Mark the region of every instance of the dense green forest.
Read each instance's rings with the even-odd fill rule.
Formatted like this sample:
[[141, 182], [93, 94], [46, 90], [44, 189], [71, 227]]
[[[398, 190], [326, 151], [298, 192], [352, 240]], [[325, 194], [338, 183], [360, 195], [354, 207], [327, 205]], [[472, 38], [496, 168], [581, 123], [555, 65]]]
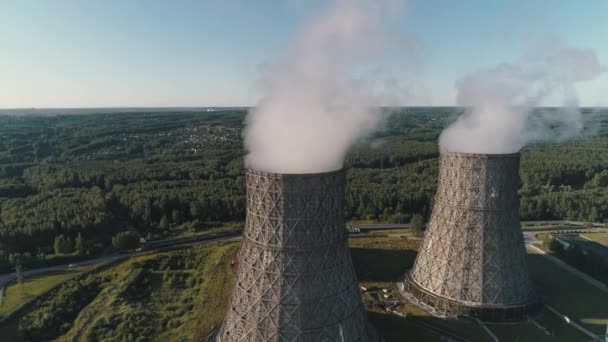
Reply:
[[[0, 267], [7, 270], [17, 258], [30, 264], [62, 254], [98, 254], [112, 245], [112, 237], [133, 227], [144, 236], [154, 239], [179, 234], [197, 232], [222, 223], [243, 221], [245, 208], [242, 133], [245, 110], [231, 109], [195, 112], [108, 113], [81, 115], [0, 115]], [[360, 142], [349, 152], [345, 165], [347, 172], [346, 216], [350, 219], [362, 219], [389, 222], [408, 222], [414, 213], [428, 216], [436, 185], [438, 149], [437, 140], [441, 130], [463, 111], [457, 108], [407, 108], [388, 112], [383, 129], [372, 137]], [[591, 118], [594, 134], [563, 143], [530, 146], [523, 151], [521, 173], [521, 218], [527, 220], [563, 219], [608, 222], [608, 111], [600, 113], [588, 111], [583, 114]], [[57, 240], [60, 236], [65, 243], [57, 250]]]

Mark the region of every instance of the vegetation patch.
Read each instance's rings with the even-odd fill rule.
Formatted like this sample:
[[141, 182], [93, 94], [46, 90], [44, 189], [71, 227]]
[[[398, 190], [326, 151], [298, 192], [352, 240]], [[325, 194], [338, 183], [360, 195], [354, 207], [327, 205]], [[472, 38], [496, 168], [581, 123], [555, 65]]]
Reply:
[[586, 233], [581, 236], [601, 244], [607, 247], [608, 247], [608, 233]]
[[9, 315], [13, 311], [21, 306], [26, 302], [36, 297], [63, 282], [76, 276], [89, 267], [79, 267], [66, 270], [51, 271], [25, 278], [22, 284], [18, 284], [14, 281], [0, 291], [2, 299], [0, 302], [0, 317]]
[[[1, 336], [10, 336], [11, 341], [35, 340], [84, 341], [92, 340], [115, 341], [202, 341], [222, 323], [234, 283], [230, 260], [239, 245], [232, 242], [190, 248], [136, 257], [81, 280], [69, 281], [40, 300], [17, 322], [8, 322], [0, 328]], [[470, 320], [448, 320], [436, 318], [401, 298], [395, 284], [412, 264], [421, 240], [377, 235], [349, 239], [356, 270], [362, 286], [368, 289], [363, 295], [370, 319], [387, 342], [402, 341], [404, 336], [423, 341], [440, 341], [448, 334], [474, 341], [491, 341], [488, 335], [477, 322]], [[599, 334], [604, 332], [608, 306], [607, 295], [539, 255], [529, 255], [532, 274], [544, 302], [588, 329]], [[546, 310], [534, 320], [542, 329], [530, 322], [506, 325], [493, 323], [487, 326], [502, 339], [512, 341], [574, 341], [586, 339], [581, 333], [552, 312]], [[374, 292], [386, 299], [398, 301], [396, 310], [407, 317], [401, 317], [391, 314], [372, 303], [378, 297]], [[565, 292], [576, 296], [564, 296]]]
[[207, 247], [202, 246], [135, 258], [112, 270], [108, 270], [107, 274], [124, 274], [111, 281], [95, 300], [79, 314], [72, 329], [59, 340], [69, 341], [77, 339], [88, 340], [121, 341], [177, 341], [181, 340], [197, 341], [207, 336], [213, 327], [219, 325], [222, 321], [233, 282], [233, 275], [230, 269], [230, 260], [237, 247], [235, 243], [230, 243]]
[[[121, 232], [135, 230], [148, 240], [194, 234], [227, 222], [241, 222], [245, 219], [244, 153], [241, 135], [246, 110], [226, 109], [213, 112], [101, 113], [95, 115], [15, 116], [0, 115], [0, 262], [0, 272], [11, 272], [18, 257], [26, 268], [49, 264], [65, 256], [81, 258], [94, 256], [112, 246], [112, 238]], [[345, 160], [346, 178], [346, 217], [351, 221], [407, 223], [416, 215], [428, 218], [437, 182], [438, 137], [442, 129], [462, 112], [461, 108], [420, 108], [393, 109], [383, 130], [351, 148]], [[604, 115], [583, 111], [592, 126], [597, 128], [595, 138], [531, 146], [522, 152], [520, 197], [522, 220], [574, 220], [588, 222], [608, 222], [608, 125]]]
[[54, 290], [38, 302], [35, 308], [26, 314], [19, 322], [19, 332], [24, 339], [37, 341], [52, 340], [61, 334], [69, 330], [72, 322], [81, 310], [95, 298], [107, 280], [102, 277], [96, 276], [89, 276], [83, 279], [71, 280]]

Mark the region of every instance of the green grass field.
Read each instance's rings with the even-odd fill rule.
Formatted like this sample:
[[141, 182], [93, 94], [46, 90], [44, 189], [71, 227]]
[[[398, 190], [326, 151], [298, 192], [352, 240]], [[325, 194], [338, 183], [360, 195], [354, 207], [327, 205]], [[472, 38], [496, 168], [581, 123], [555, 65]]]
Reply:
[[605, 246], [608, 247], [608, 233], [587, 233], [582, 235], [584, 237], [588, 239], [592, 240]]
[[[70, 341], [80, 339], [85, 341], [102, 339], [107, 340], [120, 340], [129, 335], [129, 328], [119, 324], [115, 327], [107, 326], [108, 321], [129, 321], [146, 327], [140, 337], [153, 333], [155, 341], [203, 341], [213, 328], [221, 324], [233, 285], [233, 273], [230, 268], [230, 260], [237, 247], [237, 243], [217, 244], [212, 247], [195, 247], [189, 250], [166, 252], [134, 258], [104, 272], [109, 275], [113, 274], [126, 275], [117, 278], [102, 291], [98, 297], [79, 314], [68, 333], [58, 339], [61, 341]], [[145, 322], [133, 319], [145, 312]], [[168, 260], [170, 266], [163, 266], [163, 262]], [[197, 260], [201, 262], [189, 262], [185, 259]], [[111, 332], [118, 329], [122, 334]], [[129, 276], [134, 271], [138, 273]]]
[[[234, 276], [229, 265], [238, 243], [221, 243], [135, 257], [99, 273], [111, 279], [92, 302], [82, 309], [73, 322], [66, 322], [71, 328], [63, 335], [58, 337], [58, 341], [89, 340], [119, 341], [125, 339], [137, 340], [138, 336], [154, 336], [153, 341], [200, 341], [205, 339], [211, 330], [221, 324], [234, 283]], [[406, 301], [399, 295], [395, 284], [413, 263], [420, 240], [372, 235], [350, 239], [349, 243], [358, 277], [362, 285], [389, 289], [388, 295], [402, 303], [396, 308], [408, 317], [390, 315], [366, 302], [370, 319], [387, 342], [408, 340], [415, 341], [443, 341], [442, 334], [424, 326], [429, 325], [467, 340], [484, 342], [493, 340], [476, 321], [467, 319], [455, 320], [438, 319]], [[542, 256], [531, 254], [529, 258], [531, 272], [544, 302], [597, 334], [605, 332], [605, 323], [608, 319], [608, 296], [560, 268]], [[513, 324], [487, 324], [488, 328], [502, 341], [533, 341], [537, 342], [562, 341], [588, 341], [589, 338], [564, 321], [561, 317], [545, 309], [535, 320], [536, 324], [529, 322]], [[13, 321], [0, 328], [0, 335], [19, 342], [18, 321]], [[50, 283], [53, 277], [48, 274], [44, 283]], [[371, 300], [370, 293], [364, 293], [364, 299]], [[38, 280], [39, 288], [44, 281]]]
[[89, 267], [77, 267], [72, 269], [66, 270], [52, 271], [27, 278], [25, 278], [22, 287], [13, 282], [4, 290], [4, 297], [1, 305], [0, 306], [0, 316], [5, 316], [20, 306], [25, 302], [34, 298], [55, 286], [58, 284], [76, 276]]

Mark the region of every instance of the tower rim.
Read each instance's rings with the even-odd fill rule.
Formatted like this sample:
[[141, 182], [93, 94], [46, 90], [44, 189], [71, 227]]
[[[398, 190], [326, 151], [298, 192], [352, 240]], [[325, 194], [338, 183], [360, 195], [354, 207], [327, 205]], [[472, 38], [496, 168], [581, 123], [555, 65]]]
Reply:
[[437, 294], [421, 286], [414, 278], [410, 269], [406, 271], [403, 280], [404, 290], [409, 295], [416, 299], [417, 302], [425, 308], [430, 308], [433, 312], [450, 317], [458, 316], [473, 317], [485, 322], [516, 322], [524, 320], [527, 316], [538, 314], [543, 304], [540, 298], [535, 291], [525, 300], [519, 303], [505, 304], [479, 304], [463, 302]]
[[252, 168], [246, 168], [246, 173], [251, 175], [271, 177], [285, 176], [290, 177], [290, 176], [297, 177], [310, 177], [329, 176], [335, 174], [339, 174], [344, 173], [345, 169], [341, 168], [335, 170], [318, 172], [302, 173], [290, 173], [276, 172], [263, 170]]
[[468, 158], [483, 159], [497, 159], [516, 158], [520, 158], [521, 152], [505, 153], [471, 153], [467, 152], [449, 151], [443, 151], [439, 154], [442, 156], [455, 156]]

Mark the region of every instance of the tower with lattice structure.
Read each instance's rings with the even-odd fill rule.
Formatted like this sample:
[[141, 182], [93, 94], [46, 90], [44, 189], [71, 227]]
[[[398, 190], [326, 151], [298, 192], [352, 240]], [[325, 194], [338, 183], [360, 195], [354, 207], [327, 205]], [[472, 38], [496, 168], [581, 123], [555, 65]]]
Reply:
[[525, 247], [519, 219], [519, 201], [517, 193], [519, 178], [519, 153], [509, 154], [489, 154], [445, 153], [440, 156], [440, 167], [437, 192], [434, 201], [433, 209], [423, 243], [418, 253], [413, 268], [405, 274], [404, 290], [413, 298], [432, 312], [442, 316], [471, 316], [487, 321], [505, 321], [522, 319], [529, 313], [536, 311], [540, 305], [534, 290], [527, 264]]
[[249, 170], [246, 177], [247, 193], [247, 209], [246, 224], [240, 249], [233, 261], [236, 274], [236, 282], [225, 319], [215, 338], [222, 342], [290, 341], [305, 342], [336, 341], [375, 341], [379, 339], [367, 320], [347, 243], [347, 235], [344, 223], [344, 171], [310, 174], [279, 174]]

